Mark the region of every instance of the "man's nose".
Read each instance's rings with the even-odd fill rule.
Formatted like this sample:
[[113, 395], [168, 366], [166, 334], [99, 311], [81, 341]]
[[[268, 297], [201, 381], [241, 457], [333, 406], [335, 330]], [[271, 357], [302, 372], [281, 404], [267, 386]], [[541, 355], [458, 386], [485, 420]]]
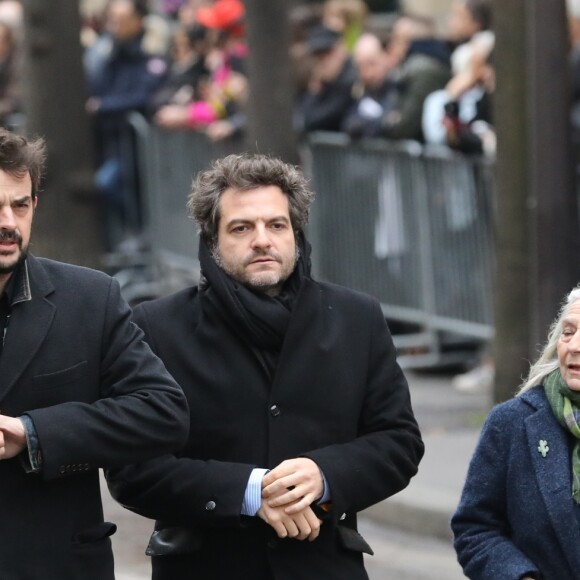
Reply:
[[266, 227], [261, 225], [258, 225], [255, 230], [254, 235], [252, 242], [252, 246], [261, 248], [268, 247], [272, 244]]
[[4, 206], [0, 207], [0, 229], [7, 230], [12, 230], [16, 229], [16, 222], [13, 210], [8, 204]]

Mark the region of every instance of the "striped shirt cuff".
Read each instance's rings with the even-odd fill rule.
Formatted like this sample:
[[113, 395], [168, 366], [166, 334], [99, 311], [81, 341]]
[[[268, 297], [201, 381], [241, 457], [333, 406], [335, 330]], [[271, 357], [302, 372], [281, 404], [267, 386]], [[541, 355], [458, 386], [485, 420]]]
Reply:
[[255, 516], [262, 504], [262, 482], [264, 477], [269, 470], [260, 468], [255, 468], [251, 473], [248, 481], [241, 509], [241, 515], [251, 516]]
[[316, 502], [317, 504], [318, 505], [326, 503], [330, 501], [331, 501], [331, 495], [329, 485], [325, 475], [324, 474], [321, 469], [321, 473], [323, 481], [323, 493], [320, 499]]

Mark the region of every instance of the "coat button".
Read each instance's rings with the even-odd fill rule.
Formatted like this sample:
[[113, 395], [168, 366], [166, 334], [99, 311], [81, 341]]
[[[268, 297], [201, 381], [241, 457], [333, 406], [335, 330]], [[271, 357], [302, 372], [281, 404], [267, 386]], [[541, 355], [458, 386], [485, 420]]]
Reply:
[[342, 521], [346, 519], [346, 513], [344, 513], [340, 516], [339, 520], [340, 518], [340, 521]]
[[270, 414], [274, 417], [278, 417], [281, 413], [281, 412], [280, 408], [276, 405], [272, 405], [270, 408]]
[[61, 465], [59, 469], [59, 473], [61, 474], [65, 474], [66, 473], [66, 469], [65, 466]]
[[213, 511], [216, 507], [216, 503], [213, 501], [208, 501], [205, 506], [206, 511]]

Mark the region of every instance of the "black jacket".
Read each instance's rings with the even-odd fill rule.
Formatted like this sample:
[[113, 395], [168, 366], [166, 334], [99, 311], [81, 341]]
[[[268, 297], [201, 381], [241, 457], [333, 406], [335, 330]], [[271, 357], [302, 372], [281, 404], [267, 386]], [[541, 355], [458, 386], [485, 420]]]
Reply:
[[[369, 548], [356, 531], [356, 513], [404, 488], [416, 471], [424, 449], [412, 411], [407, 383], [395, 359], [395, 350], [379, 305], [373, 298], [347, 289], [306, 279], [298, 295], [272, 379], [253, 349], [227, 320], [210, 314], [203, 291], [194, 288], [137, 307], [134, 316], [153, 348], [185, 391], [191, 408], [190, 440], [179, 457], [169, 456], [117, 471], [111, 478], [113, 496], [137, 513], [159, 520], [155, 526], [169, 536], [173, 527], [190, 534], [184, 549], [168, 548], [170, 553], [152, 558], [155, 580], [247, 578], [285, 580], [366, 579], [361, 552]], [[304, 455], [314, 460], [326, 475], [332, 497], [332, 508], [316, 541], [279, 540], [271, 528], [257, 518], [239, 516], [249, 474], [254, 467], [272, 468], [285, 459]], [[157, 545], [157, 555], [167, 547]]]
[[130, 320], [130, 309], [120, 296], [118, 283], [103, 273], [28, 256], [27, 263], [31, 298], [13, 305], [0, 365], [0, 407], [5, 415], [18, 416], [26, 413], [31, 417], [38, 435], [43, 464], [41, 474], [26, 474], [19, 457], [0, 461], [0, 502], [3, 524], [0, 531], [0, 579], [5, 580], [113, 580], [113, 561], [109, 537], [115, 530], [114, 524], [103, 522], [98, 467], [123, 465], [138, 457], [144, 459], [177, 450], [183, 443], [188, 427], [186, 402], [180, 389], [142, 339], [142, 333]]
[[341, 125], [344, 117], [354, 103], [353, 88], [357, 75], [355, 66], [350, 56], [346, 61], [338, 76], [333, 81], [326, 83], [318, 93], [308, 93], [299, 99], [296, 114], [296, 121], [297, 129], [301, 132], [324, 131], [341, 131]]
[[424, 102], [428, 95], [437, 90], [444, 88], [450, 78], [449, 53], [447, 48], [442, 41], [425, 39], [412, 42], [405, 60], [394, 75], [398, 86], [397, 92], [392, 110], [385, 115], [382, 124], [383, 136], [390, 139], [407, 139], [423, 141], [422, 124], [422, 115]]

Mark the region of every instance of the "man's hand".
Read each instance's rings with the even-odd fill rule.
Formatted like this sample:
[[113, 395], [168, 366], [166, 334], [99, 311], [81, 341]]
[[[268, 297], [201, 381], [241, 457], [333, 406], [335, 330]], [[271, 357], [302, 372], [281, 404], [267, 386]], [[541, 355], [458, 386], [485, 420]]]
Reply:
[[286, 506], [284, 510], [287, 515], [297, 514], [308, 507], [322, 496], [324, 489], [323, 477], [319, 468], [315, 462], [307, 458], [298, 458], [284, 461], [264, 476], [262, 487], [263, 487], [262, 496], [272, 508]]
[[308, 539], [310, 541], [314, 540], [319, 536], [321, 522], [309, 507], [294, 515], [288, 515], [282, 507], [275, 508], [271, 507], [264, 501], [257, 515], [272, 527], [280, 538], [284, 538], [288, 537], [300, 540]]
[[9, 417], [4, 415], [0, 415], [0, 459], [8, 459], [16, 456], [26, 448], [27, 443], [25, 430], [22, 421], [18, 418]]

